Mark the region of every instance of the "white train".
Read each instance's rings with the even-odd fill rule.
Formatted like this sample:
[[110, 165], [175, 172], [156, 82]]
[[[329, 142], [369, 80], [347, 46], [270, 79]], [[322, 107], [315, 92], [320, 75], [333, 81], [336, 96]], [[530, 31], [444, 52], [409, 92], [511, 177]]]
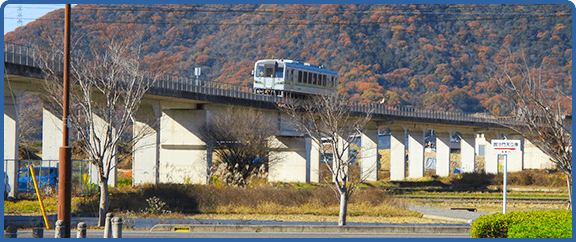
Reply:
[[288, 95], [293, 96], [297, 96], [314, 94], [317, 95], [324, 95], [328, 93], [335, 93], [338, 85], [337, 72], [332, 70], [325, 69], [317, 65], [290, 60], [276, 59], [265, 59], [256, 62], [253, 72], [254, 79], [253, 86], [254, 93], [271, 95], [284, 96]]

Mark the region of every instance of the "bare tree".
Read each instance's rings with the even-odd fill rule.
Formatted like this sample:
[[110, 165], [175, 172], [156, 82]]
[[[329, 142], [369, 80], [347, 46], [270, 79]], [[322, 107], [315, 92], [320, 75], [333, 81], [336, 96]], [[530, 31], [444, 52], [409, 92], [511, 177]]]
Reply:
[[[112, 171], [116, 165], [115, 161], [118, 157], [117, 147], [123, 134], [129, 131], [135, 114], [145, 93], [155, 80], [146, 78], [146, 70], [140, 65], [140, 34], [122, 28], [118, 25], [101, 26], [98, 36], [89, 36], [77, 38], [73, 45], [71, 53], [71, 68], [70, 115], [69, 119], [70, 129], [77, 133], [81, 147], [89, 157], [91, 164], [98, 168], [98, 181], [100, 189], [99, 218], [98, 226], [103, 226], [109, 206], [108, 182]], [[53, 48], [51, 51], [39, 50], [38, 58], [44, 62], [43, 70], [46, 76], [45, 93], [52, 105], [62, 110], [62, 76], [59, 72], [55, 63], [62, 58], [62, 45], [53, 38], [50, 42]], [[133, 133], [131, 142], [135, 142], [151, 132], [146, 129]]]
[[231, 107], [220, 111], [213, 111], [210, 116], [207, 122], [202, 126], [201, 131], [202, 138], [206, 143], [209, 150], [213, 150], [217, 161], [214, 167], [214, 174], [218, 176], [227, 184], [237, 186], [246, 186], [250, 177], [267, 177], [269, 164], [277, 159], [275, 155], [269, 152], [273, 149], [270, 142], [268, 142], [269, 138], [276, 134], [276, 122], [275, 122], [262, 113], [254, 110], [235, 107]]
[[[572, 198], [571, 194], [572, 186], [572, 165], [571, 104], [572, 100], [571, 89], [559, 86], [549, 87], [543, 83], [560, 75], [553, 74], [543, 66], [537, 67], [531, 67], [522, 52], [515, 55], [509, 50], [509, 57], [505, 59], [501, 65], [497, 66], [497, 70], [492, 79], [498, 86], [511, 100], [515, 107], [513, 113], [516, 118], [515, 122], [503, 122], [504, 125], [517, 132], [532, 143], [550, 157], [552, 162], [566, 175], [569, 198], [568, 210], [571, 208]], [[565, 83], [565, 80], [555, 80], [560, 83]], [[571, 75], [565, 75], [566, 77], [571, 79]]]
[[327, 159], [322, 160], [326, 165], [332, 176], [332, 182], [325, 180], [335, 192], [337, 198], [340, 202], [339, 218], [338, 223], [340, 227], [346, 225], [346, 218], [348, 201], [360, 183], [366, 180], [358, 170], [354, 170], [356, 160], [355, 156], [350, 154], [351, 150], [350, 146], [354, 139], [361, 133], [363, 128], [371, 118], [371, 112], [353, 115], [350, 110], [350, 106], [348, 102], [340, 97], [333, 95], [322, 95], [312, 97], [306, 100], [293, 102], [295, 103], [279, 105], [281, 109], [291, 116], [293, 120], [292, 125], [298, 131], [311, 138], [318, 146], [323, 157], [332, 157], [331, 161]]

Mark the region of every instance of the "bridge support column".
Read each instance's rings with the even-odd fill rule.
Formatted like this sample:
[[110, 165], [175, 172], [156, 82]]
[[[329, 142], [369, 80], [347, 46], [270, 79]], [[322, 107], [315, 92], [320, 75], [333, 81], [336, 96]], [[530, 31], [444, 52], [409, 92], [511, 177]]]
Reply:
[[42, 116], [42, 158], [43, 162], [42, 166], [49, 166], [54, 167], [58, 165], [59, 159], [59, 149], [62, 145], [63, 136], [62, 127], [62, 118], [61, 120], [62, 113], [50, 107], [46, 104], [47, 100], [44, 100], [44, 104]]
[[404, 180], [406, 177], [406, 154], [405, 145], [406, 135], [404, 130], [391, 130], [390, 139], [390, 179], [393, 181]]
[[320, 154], [319, 150], [320, 141], [314, 138], [306, 138], [306, 146], [307, 160], [307, 164], [309, 171], [309, 178], [307, 178], [307, 182], [311, 182], [318, 183], [320, 182]]
[[364, 129], [364, 131], [361, 135], [361, 147], [360, 156], [361, 178], [366, 181], [378, 181], [378, 151], [377, 147], [378, 141], [378, 130], [374, 129], [375, 130]]
[[[524, 166], [524, 157], [522, 153], [520, 154], [508, 154], [507, 157], [508, 162], [508, 166], [507, 168], [508, 172], [518, 172], [523, 170]], [[509, 139], [514, 140], [520, 140], [520, 148], [521, 152], [525, 152], [525, 142], [526, 140], [520, 135], [514, 135], [511, 137], [509, 137]]]
[[[116, 187], [117, 177], [117, 155], [111, 158], [110, 164], [103, 164], [104, 173], [109, 170], [107, 183], [111, 187]], [[97, 115], [95, 115], [93, 120], [94, 124], [94, 131], [99, 139], [102, 140], [108, 139], [113, 137], [106, 138], [106, 135], [108, 127], [108, 123], [103, 119]], [[89, 171], [90, 177], [89, 181], [94, 184], [98, 184], [100, 180], [100, 176], [97, 167], [91, 164], [89, 166]], [[118, 149], [117, 144], [113, 147], [109, 147], [106, 149], [110, 150], [105, 154], [106, 156], [105, 160], [109, 160], [112, 155], [116, 153]], [[105, 149], [101, 145], [100, 149]], [[92, 136], [90, 140], [93, 140]]]
[[160, 120], [160, 142], [159, 183], [180, 183], [207, 184], [211, 178], [212, 152], [207, 150], [205, 142], [201, 140], [199, 133], [201, 127], [207, 120], [207, 110], [189, 109], [176, 109], [174, 110], [163, 110]]
[[9, 196], [15, 197], [17, 193], [18, 187], [17, 177], [18, 171], [18, 151], [19, 147], [18, 140], [18, 125], [19, 127], [18, 118], [18, 107], [19, 95], [13, 96], [5, 96], [4, 99], [4, 170], [8, 177], [8, 184], [10, 185], [11, 189]]
[[436, 175], [441, 176], [450, 176], [450, 149], [449, 145], [450, 141], [450, 133], [437, 133], [436, 144]]
[[461, 152], [460, 156], [462, 169], [462, 172], [467, 173], [473, 173], [475, 170], [475, 143], [476, 135], [474, 134], [462, 134], [462, 138], [460, 144]]
[[550, 157], [537, 147], [533, 143], [526, 139], [523, 139], [522, 145], [523, 151], [524, 165], [524, 169], [554, 169], [554, 164], [550, 161]]
[[161, 114], [159, 103], [143, 103], [139, 108], [134, 120], [133, 131], [133, 135], [136, 141], [133, 147], [133, 162], [132, 166], [133, 182], [134, 185], [144, 184], [145, 183], [158, 184], [159, 173], [159, 145], [160, 141], [159, 122], [159, 117]]
[[309, 141], [303, 142], [302, 138], [298, 137], [290, 137], [276, 136], [271, 139], [272, 147], [276, 147], [276, 151], [272, 152], [271, 156], [275, 160], [269, 164], [269, 172], [268, 181], [273, 182], [296, 182], [305, 183], [310, 181], [310, 164], [307, 160], [307, 146]]
[[409, 131], [408, 138], [408, 161], [409, 159], [408, 166], [408, 178], [420, 178], [424, 176], [424, 140], [425, 132], [421, 131], [413, 130], [415, 131]]
[[[346, 163], [347, 162], [350, 156], [350, 145], [346, 140], [341, 137], [338, 138], [339, 142], [335, 145], [337, 145], [337, 150], [340, 154], [342, 158]], [[332, 162], [332, 168], [334, 172], [341, 170], [341, 174], [344, 175], [348, 175], [349, 171], [349, 167], [340, 167], [340, 169], [338, 169], [337, 164], [336, 162]], [[336, 181], [336, 174], [332, 173], [332, 181]], [[337, 155], [334, 151], [333, 156], [333, 157]]]
[[494, 154], [494, 150], [492, 144], [491, 146], [491, 141], [492, 139], [496, 139], [496, 135], [494, 134], [484, 133], [485, 143], [485, 170], [486, 174], [498, 174], [499, 170], [498, 161], [498, 156]]

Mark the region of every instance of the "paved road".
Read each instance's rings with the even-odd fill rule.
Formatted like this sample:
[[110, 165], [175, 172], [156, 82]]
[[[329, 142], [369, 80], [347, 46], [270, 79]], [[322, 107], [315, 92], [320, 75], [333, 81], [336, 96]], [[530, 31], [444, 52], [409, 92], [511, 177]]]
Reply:
[[[122, 230], [122, 238], [470, 238], [470, 234], [443, 234], [439, 233], [429, 234], [355, 234], [346, 233], [338, 234], [316, 233], [201, 233], [179, 232], [152, 232], [145, 230]], [[87, 234], [87, 238], [103, 238], [103, 230], [89, 230]], [[32, 238], [32, 230], [22, 230], [18, 232], [18, 238]], [[54, 238], [54, 230], [44, 230], [44, 238]], [[76, 233], [74, 229], [71, 234], [75, 239]]]
[[472, 212], [465, 210], [453, 210], [450, 208], [437, 207], [425, 206], [421, 206], [409, 204], [407, 207], [408, 210], [415, 211], [424, 214], [423, 218], [428, 218], [440, 220], [449, 221], [469, 223], [481, 216], [490, 214], [492, 213], [486, 212]]
[[[335, 226], [336, 224], [316, 222], [268, 221], [219, 220], [177, 219], [133, 219], [127, 218], [124, 226], [142, 230], [123, 229], [123, 238], [432, 238], [469, 238], [469, 233], [454, 232], [450, 233], [443, 232], [441, 227], [436, 233], [430, 233], [426, 232], [416, 233], [405, 232], [401, 233], [394, 232], [384, 233], [363, 232], [357, 233], [337, 233], [317, 231], [313, 232], [268, 232], [264, 233], [260, 232], [245, 233], [244, 231], [234, 232], [224, 230], [218, 231], [204, 230], [193, 232], [180, 232], [150, 231], [150, 229], [156, 225], [191, 225], [195, 226], [204, 225], [227, 226], [225, 225], [245, 226]], [[453, 210], [449, 208], [444, 208], [409, 205], [408, 209], [422, 213], [426, 217], [439, 220], [469, 223], [479, 217], [488, 213]], [[443, 226], [456, 227], [461, 226], [469, 228], [469, 225], [463, 224], [458, 225], [452, 224], [383, 224], [361, 223], [349, 223], [349, 226], [376, 226], [381, 227], [403, 226], [412, 227], [416, 229], [423, 227]], [[5, 216], [5, 224], [13, 222], [26, 224], [35, 223], [40, 224], [32, 226], [42, 226], [43, 222], [40, 216]], [[95, 226], [97, 218], [73, 218], [73, 224], [83, 220], [88, 226]], [[32, 233], [30, 229], [21, 229], [18, 233], [18, 238], [32, 238]], [[88, 238], [102, 238], [103, 230], [88, 230]], [[53, 238], [54, 234], [54, 230], [46, 230], [44, 233], [44, 238]], [[75, 237], [76, 233], [74, 230], [71, 236]]]

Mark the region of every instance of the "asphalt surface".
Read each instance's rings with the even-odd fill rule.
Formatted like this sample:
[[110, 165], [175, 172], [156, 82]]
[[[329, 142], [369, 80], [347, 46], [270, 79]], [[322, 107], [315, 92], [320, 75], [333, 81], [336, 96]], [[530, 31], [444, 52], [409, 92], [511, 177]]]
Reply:
[[470, 224], [476, 219], [481, 216], [491, 214], [487, 212], [479, 212], [477, 211], [473, 212], [466, 210], [462, 210], [462, 207], [449, 208], [435, 207], [423, 206], [419, 206], [410, 204], [407, 208], [412, 211], [416, 211], [422, 213], [424, 218], [428, 218], [438, 220], [458, 222], [468, 223]]
[[[418, 224], [368, 223], [356, 223], [350, 222], [344, 227], [339, 227], [336, 222], [277, 221], [259, 220], [215, 220], [193, 219], [141, 219], [125, 218], [124, 223], [124, 238], [162, 237], [167, 236], [175, 238], [198, 238], [201, 234], [205, 237], [249, 237], [253, 238], [294, 237], [299, 234], [320, 238], [343, 238], [347, 235], [354, 234], [360, 237], [384, 237], [391, 238], [395, 235], [410, 237], [423, 238], [427, 235], [436, 235], [447, 238], [454, 237], [469, 237], [470, 225], [477, 218], [488, 213], [464, 210], [453, 210], [449, 208], [445, 208], [409, 205], [407, 209], [423, 213], [423, 217], [440, 221], [438, 223]], [[18, 227], [44, 227], [42, 216], [4, 216], [5, 227], [10, 225]], [[82, 221], [89, 227], [97, 225], [97, 218], [85, 217], [72, 217], [72, 225]], [[88, 231], [88, 237], [102, 238], [102, 231]], [[31, 229], [21, 229], [19, 236], [31, 238]], [[54, 230], [45, 230], [45, 238], [51, 238]], [[49, 216], [48, 221], [55, 222], [56, 216]], [[141, 232], [134, 232], [128, 229], [140, 229]], [[455, 223], [440, 223], [440, 222], [450, 221]]]
[[[156, 232], [137, 230], [122, 230], [122, 238], [199, 238], [203, 239], [210, 238], [238, 238], [242, 239], [246, 238], [306, 238], [315, 239], [338, 238], [470, 238], [469, 234], [451, 234], [429, 233], [417, 234], [395, 233], [364, 234], [358, 233], [261, 233], [220, 233], [200, 232], [196, 233], [180, 232]], [[89, 230], [87, 233], [87, 238], [103, 238], [103, 230]], [[18, 230], [18, 238], [33, 238], [32, 231], [28, 229], [29, 230]], [[46, 230], [43, 234], [43, 238], [54, 238], [54, 230]], [[71, 238], [76, 238], [76, 231], [75, 230], [71, 231]]]

